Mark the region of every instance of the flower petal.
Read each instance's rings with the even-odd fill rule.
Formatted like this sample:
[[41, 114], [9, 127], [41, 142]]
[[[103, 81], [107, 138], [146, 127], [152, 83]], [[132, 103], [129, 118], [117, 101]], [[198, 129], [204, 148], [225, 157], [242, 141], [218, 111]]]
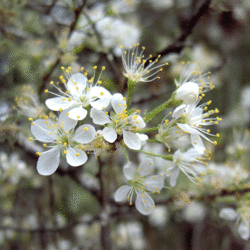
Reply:
[[141, 116], [137, 115], [137, 118], [135, 119], [132, 118], [133, 116], [131, 118], [133, 119], [130, 119], [130, 123], [135, 126], [139, 128], [144, 128], [146, 125]]
[[96, 130], [95, 129], [92, 125], [86, 124], [84, 124], [77, 128], [77, 129], [73, 138], [72, 139], [80, 143], [88, 143], [94, 140], [96, 134]]
[[199, 135], [200, 134], [191, 134], [191, 141], [194, 148], [201, 154], [203, 154], [205, 150], [205, 147], [201, 138]]
[[192, 134], [195, 134], [193, 133], [197, 134], [197, 130], [192, 128], [187, 124], [177, 123], [177, 124], [182, 130]]
[[127, 146], [131, 149], [135, 150], [139, 150], [141, 147], [141, 143], [140, 139], [137, 135], [137, 134], [134, 133], [129, 131], [123, 130], [123, 138], [124, 142], [126, 145]]
[[182, 104], [179, 106], [173, 111], [172, 116], [173, 118], [177, 119], [181, 117], [181, 115], [185, 113], [185, 111], [186, 105], [184, 104]]
[[76, 103], [72, 100], [73, 101], [67, 101], [69, 100], [65, 97], [54, 97], [56, 98], [51, 98], [46, 100], [45, 103], [47, 107], [51, 110], [55, 111], [59, 111], [60, 109], [64, 110], [70, 107]]
[[160, 175], [155, 175], [147, 177], [144, 183], [147, 187], [147, 191], [148, 190], [153, 192], [154, 191], [156, 192], [161, 191], [164, 186], [164, 175], [162, 174], [158, 174]]
[[239, 215], [235, 210], [235, 209], [228, 207], [221, 209], [219, 215], [219, 217], [228, 221], [232, 221], [236, 219]]
[[45, 176], [53, 174], [55, 172], [59, 165], [60, 149], [61, 148], [54, 148], [52, 149], [42, 153], [38, 160], [37, 165], [37, 170], [40, 175], [44, 175]]
[[86, 153], [82, 150], [78, 148], [73, 148], [69, 147], [67, 150], [66, 159], [68, 164], [74, 167], [82, 165], [86, 162], [88, 157], [87, 157]]
[[154, 168], [153, 163], [153, 162], [152, 158], [144, 158], [141, 162], [138, 169], [138, 172], [140, 176], [146, 176], [153, 173]]
[[126, 100], [122, 100], [124, 99], [122, 95], [119, 93], [117, 93], [113, 95], [111, 101], [112, 106], [116, 114], [118, 114], [122, 112], [123, 112], [124, 109], [126, 109]]
[[132, 188], [133, 187], [126, 185], [121, 186], [116, 192], [115, 195], [115, 201], [118, 202], [123, 201], [128, 195], [128, 194]]
[[[34, 135], [37, 140], [44, 142], [53, 142], [57, 137], [55, 132], [52, 126], [53, 124], [51, 121], [42, 119], [39, 119], [33, 122], [34, 125], [31, 125], [31, 131], [33, 135]], [[49, 123], [46, 123], [47, 122]]]
[[186, 104], [191, 104], [195, 103], [198, 99], [199, 95], [199, 87], [197, 83], [191, 82], [187, 82], [183, 84], [176, 90], [176, 94], [175, 98], [178, 100], [183, 100], [183, 103]]
[[94, 123], [99, 125], [103, 125], [111, 122], [111, 120], [110, 120], [108, 115], [103, 112], [103, 111], [95, 109], [96, 108], [92, 108], [90, 113], [90, 117], [92, 118]]
[[111, 143], [113, 143], [117, 138], [117, 134], [114, 128], [106, 127], [103, 129], [103, 136], [105, 140]]
[[91, 106], [99, 110], [100, 110], [107, 107], [109, 104], [112, 96], [111, 96], [110, 92], [103, 87], [99, 86], [92, 87], [88, 94], [91, 100], [92, 99], [98, 98], [98, 100], [90, 102]]
[[131, 162], [128, 162], [123, 168], [123, 172], [125, 176], [127, 179], [128, 180], [132, 180], [134, 177], [136, 170], [136, 169]]
[[71, 76], [69, 81], [67, 83], [67, 87], [69, 91], [70, 89], [70, 94], [74, 95], [75, 96], [81, 96], [83, 91], [86, 87], [87, 78], [81, 73], [76, 73]]
[[248, 222], [241, 222], [238, 228], [238, 232], [239, 232], [241, 238], [245, 240], [248, 240], [249, 238], [249, 227]]
[[152, 198], [145, 192], [144, 192], [142, 197], [142, 194], [138, 192], [136, 198], [135, 202], [135, 206], [138, 211], [144, 215], [148, 215], [152, 213], [155, 206], [155, 204]]
[[74, 108], [69, 111], [69, 113], [68, 117], [75, 120], [83, 120], [87, 115], [87, 110], [85, 109], [80, 106], [81, 107]]
[[180, 171], [179, 167], [178, 169], [177, 167], [173, 172], [172, 170], [172, 174], [170, 176], [170, 181], [169, 179], [171, 187], [174, 187], [176, 185], [176, 181], [179, 175]]
[[67, 112], [68, 114], [68, 110], [65, 110], [61, 112], [59, 116], [59, 125], [63, 125], [63, 130], [66, 132], [74, 128], [77, 124], [77, 120], [72, 119], [68, 117]]

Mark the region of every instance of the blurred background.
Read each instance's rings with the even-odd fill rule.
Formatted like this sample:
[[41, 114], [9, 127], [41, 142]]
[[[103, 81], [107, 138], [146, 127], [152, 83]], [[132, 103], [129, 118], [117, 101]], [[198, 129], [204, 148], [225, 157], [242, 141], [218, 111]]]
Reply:
[[[250, 146], [250, 0], [108, 0], [104, 1], [90, 0], [0, 0], [0, 185], [0, 249], [46, 249], [50, 250], [93, 249], [158, 249], [198, 250], [203, 249], [248, 249], [249, 227], [242, 227], [242, 222], [249, 223], [249, 198], [250, 184], [249, 180]], [[131, 104], [144, 112], [149, 111], [170, 97], [175, 88], [174, 80], [178, 78], [183, 69], [182, 62], [199, 62], [201, 71], [211, 72], [210, 76], [215, 88], [206, 94], [204, 101], [212, 100], [211, 108], [218, 108], [223, 121], [211, 129], [213, 134], [220, 133], [217, 147], [207, 145], [213, 153], [201, 185], [196, 187], [184, 176], [180, 176], [176, 187], [171, 190], [166, 189], [155, 198], [157, 206], [153, 214], [149, 216], [143, 216], [127, 204], [116, 204], [113, 199], [113, 194], [123, 183], [122, 168], [126, 162], [125, 155], [117, 149], [117, 154], [102, 156], [97, 159], [92, 154], [85, 165], [77, 168], [69, 167], [63, 157], [56, 173], [48, 177], [40, 176], [36, 170], [37, 157], [36, 152], [42, 150], [42, 144], [38, 142], [31, 142], [30, 122], [28, 118], [36, 119], [50, 112], [43, 103], [49, 95], [43, 92], [47, 88], [51, 90], [49, 81], [59, 81], [59, 76], [63, 73], [60, 66], [71, 67], [74, 72], [83, 67], [92, 75], [95, 64], [99, 68], [106, 67], [102, 75], [103, 84], [112, 94], [118, 92], [126, 95], [127, 89], [122, 66], [120, 45], [127, 49], [137, 43], [146, 47], [145, 54], [154, 56], [161, 55], [161, 63], [170, 62], [159, 74], [160, 78], [152, 82], [138, 84], [131, 100]], [[149, 125], [156, 126], [163, 120], [164, 114], [156, 117]], [[144, 147], [156, 152], [161, 152], [162, 148], [150, 144]], [[133, 155], [133, 159], [136, 163], [141, 156]], [[162, 164], [159, 160], [156, 164]]]

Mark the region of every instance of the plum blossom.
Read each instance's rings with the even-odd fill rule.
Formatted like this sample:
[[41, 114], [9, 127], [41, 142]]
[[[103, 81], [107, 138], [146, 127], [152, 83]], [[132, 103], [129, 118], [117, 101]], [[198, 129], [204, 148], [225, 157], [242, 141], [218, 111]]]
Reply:
[[[124, 51], [122, 54], [122, 60], [125, 71], [123, 74], [126, 77], [130, 80], [136, 82], [150, 82], [160, 77], [154, 76], [160, 71], [162, 71], [162, 66], [167, 65], [169, 64], [167, 63], [155, 66], [153, 66], [154, 64], [158, 62], [158, 61], [161, 56], [159, 54], [155, 61], [152, 61], [153, 56], [151, 54], [148, 58], [144, 58], [143, 51], [144, 53], [145, 48], [144, 46], [140, 52], [138, 48], [139, 44], [138, 43], [133, 46], [134, 47], [131, 46], [129, 51]], [[145, 65], [148, 60], [149, 63], [146, 67]], [[123, 46], [120, 47], [123, 49]]]
[[[202, 95], [198, 98], [201, 99], [205, 94], [203, 93], [213, 89], [214, 87], [213, 83], [208, 75], [211, 73], [209, 72], [205, 73], [202, 71], [200, 69], [199, 63], [195, 62], [193, 63], [189, 63], [189, 61], [186, 65], [183, 61], [182, 63], [184, 67], [180, 75], [180, 76], [179, 80], [175, 80], [175, 83], [177, 87], [179, 87], [183, 86], [189, 82], [190, 87], [193, 82], [192, 86], [193, 90], [197, 88], [195, 86], [194, 84], [197, 84], [199, 88], [199, 93]], [[186, 85], [185, 88], [187, 87]]]
[[200, 178], [197, 173], [196, 169], [194, 168], [194, 164], [195, 162], [199, 162], [204, 163], [205, 158], [202, 158], [202, 156], [195, 148], [191, 148], [185, 152], [181, 152], [181, 150], [180, 149], [175, 152], [173, 156], [173, 161], [171, 165], [167, 170], [167, 176], [169, 176], [170, 184], [173, 188], [176, 184], [176, 181], [179, 175], [180, 171], [182, 171], [191, 181], [195, 183], [200, 180]]
[[[179, 146], [181, 146], [177, 144], [182, 144], [182, 146], [189, 144], [189, 142], [186, 137], [186, 136], [182, 130], [177, 126], [176, 125], [176, 120], [174, 119], [170, 120], [165, 118], [169, 117], [168, 116], [163, 119], [163, 121], [158, 126], [158, 133], [156, 136], [156, 140], [163, 143], [168, 149], [169, 152], [171, 152], [171, 150], [172, 146], [176, 146], [176, 144]], [[170, 114], [172, 114], [171, 111]]]
[[[203, 104], [197, 107], [198, 102], [188, 105], [183, 104], [177, 107], [174, 111], [172, 115], [173, 118], [178, 119], [177, 124], [180, 129], [184, 131], [184, 133], [189, 133], [191, 136], [191, 142], [194, 148], [201, 154], [205, 151], [205, 147], [201, 138], [202, 137], [208, 141], [214, 143], [212, 144], [217, 145], [217, 141], [211, 141], [205, 134], [212, 136], [216, 136], [210, 133], [210, 129], [205, 129], [201, 126], [208, 126], [214, 124], [218, 124], [218, 121], [221, 121], [222, 119], [218, 117], [214, 118], [209, 118], [209, 116], [215, 113], [218, 113], [219, 111], [217, 108], [204, 113], [202, 112], [208, 110], [206, 105], [210, 105], [211, 101], [208, 102]], [[217, 134], [215, 135], [218, 137], [221, 135]]]
[[133, 195], [136, 194], [135, 202], [135, 206], [138, 211], [144, 215], [148, 215], [152, 213], [155, 206], [155, 202], [148, 193], [150, 192], [155, 193], [155, 192], [160, 193], [160, 192], [164, 186], [164, 175], [161, 174], [157, 175], [152, 175], [154, 171], [153, 160], [150, 158], [144, 158], [139, 165], [138, 169], [135, 168], [131, 162], [129, 162], [124, 166], [123, 171], [125, 176], [128, 181], [128, 185], [123, 185], [116, 191], [115, 196], [115, 200], [118, 202], [122, 201], [127, 198], [130, 202], [130, 205], [132, 205]]
[[58, 121], [56, 121], [47, 117], [44, 119], [38, 119], [32, 123], [31, 127], [31, 131], [35, 138], [39, 141], [44, 142], [43, 146], [47, 147], [46, 143], [50, 143], [49, 150], [42, 153], [36, 153], [40, 156], [37, 163], [37, 169], [39, 174], [44, 175], [50, 175], [55, 172], [59, 165], [60, 156], [60, 152], [62, 149], [63, 154], [66, 155], [66, 159], [68, 164], [75, 167], [84, 164], [87, 160], [87, 154], [82, 150], [78, 146], [79, 143], [84, 144], [91, 142], [95, 137], [96, 132], [94, 127], [91, 125], [85, 124], [77, 128], [74, 134], [74, 129], [78, 121], [68, 118], [67, 113], [67, 109], [59, 115]]
[[199, 88], [198, 84], [191, 82], [187, 82], [183, 84], [176, 90], [176, 97], [175, 95], [176, 100], [182, 100], [184, 104], [192, 104], [196, 102], [198, 100], [199, 96]]
[[126, 98], [121, 95], [122, 94], [117, 93], [113, 95], [111, 100], [111, 104], [115, 112], [109, 116], [107, 112], [106, 113], [100, 110], [93, 108], [91, 110], [90, 115], [93, 120], [95, 124], [101, 125], [108, 124], [103, 130], [103, 136], [105, 140], [111, 143], [115, 142], [118, 136], [122, 134], [124, 142], [130, 149], [137, 150], [141, 148], [144, 139], [138, 135], [140, 134], [135, 132], [145, 127], [146, 125], [141, 116], [136, 111], [131, 114], [127, 114], [130, 113], [125, 109], [127, 109]]
[[[61, 111], [66, 109], [70, 109], [68, 114], [69, 118], [76, 120], [80, 120], [84, 119], [87, 115], [87, 109], [90, 105], [96, 109], [99, 110], [106, 108], [110, 102], [111, 96], [110, 92], [103, 87], [99, 86], [102, 82], [100, 80], [100, 75], [94, 86], [93, 84], [94, 78], [93, 76], [89, 81], [86, 74], [78, 73], [71, 75], [69, 69], [65, 71], [68, 79], [67, 83], [63, 76], [59, 76], [64, 85], [67, 91], [65, 93], [54, 85], [59, 91], [63, 95], [56, 94], [58, 97], [51, 98], [46, 100], [46, 104], [48, 108], [54, 111]], [[101, 67], [103, 71], [106, 67]], [[94, 67], [95, 70], [98, 67]], [[45, 92], [49, 92], [46, 89]], [[53, 84], [53, 82], [50, 83]]]

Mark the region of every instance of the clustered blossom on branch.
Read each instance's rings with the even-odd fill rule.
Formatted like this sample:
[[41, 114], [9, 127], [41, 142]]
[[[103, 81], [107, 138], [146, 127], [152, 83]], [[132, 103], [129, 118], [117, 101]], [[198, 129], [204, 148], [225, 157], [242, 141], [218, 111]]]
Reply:
[[[88, 79], [87, 72], [83, 73], [84, 67], [80, 72], [72, 73], [70, 68], [64, 69], [67, 80], [62, 75], [60, 78], [65, 90], [59, 88], [57, 84], [51, 83], [57, 89], [57, 93], [50, 92], [46, 88], [45, 93], [53, 93], [57, 97], [47, 99], [45, 103], [49, 109], [60, 112], [59, 117], [51, 113], [43, 119], [33, 121], [32, 117], [31, 131], [36, 140], [43, 142], [43, 146], [49, 149], [43, 153], [38, 152], [39, 157], [37, 165], [38, 172], [42, 175], [50, 175], [55, 172], [59, 165], [60, 155], [65, 155], [68, 164], [75, 167], [82, 165], [87, 161], [89, 153], [94, 153], [97, 158], [103, 150], [114, 154], [116, 149], [113, 144], [121, 144], [128, 163], [122, 168], [128, 184], [120, 187], [115, 194], [115, 200], [119, 202], [127, 198], [132, 205], [135, 193], [135, 207], [140, 213], [147, 215], [152, 213], [155, 203], [150, 194], [159, 193], [165, 186], [165, 181], [174, 187], [181, 170], [194, 184], [201, 181], [194, 164], [197, 162], [206, 164], [209, 159], [210, 153], [206, 148], [202, 138], [216, 145], [217, 141], [213, 141], [206, 136], [220, 136], [214, 135], [206, 127], [218, 123], [222, 118], [210, 118], [210, 116], [218, 113], [218, 109], [207, 111], [211, 101], [200, 104], [206, 90], [213, 88], [212, 83], [200, 80], [207, 75], [199, 73], [197, 64], [191, 67], [191, 73], [187, 68], [176, 83], [177, 88], [168, 101], [161, 104], [143, 117], [137, 107], [130, 107], [129, 101], [134, 87], [139, 82], [150, 82], [157, 78], [157, 73], [162, 70], [162, 66], [166, 64], [155, 66], [161, 56], [154, 61], [151, 60], [152, 56], [145, 58], [143, 54], [145, 48], [139, 49], [139, 44], [135, 44], [131, 51], [124, 51], [122, 57], [123, 64], [125, 69], [124, 76], [128, 78], [128, 92], [126, 97], [119, 93], [111, 94], [106, 88], [102, 86], [101, 75], [95, 80], [96, 65], [94, 69], [94, 76]], [[165, 154], [155, 154], [151, 152], [146, 152], [141, 150], [148, 139], [153, 142], [163, 144], [169, 151]], [[175, 106], [174, 111], [169, 114], [157, 128], [147, 128], [147, 123], [161, 112]], [[139, 152], [148, 156], [141, 161], [137, 169], [129, 158], [129, 151]], [[153, 157], [159, 157], [172, 162], [157, 169], [153, 166]], [[92, 120], [93, 124], [82, 124], [88, 115]], [[158, 130], [154, 138], [150, 138], [146, 133]], [[94, 124], [102, 126], [101, 130], [96, 131]], [[172, 148], [176, 149], [176, 145], [180, 145], [174, 153], [171, 152]], [[81, 125], [77, 127], [79, 121]]]

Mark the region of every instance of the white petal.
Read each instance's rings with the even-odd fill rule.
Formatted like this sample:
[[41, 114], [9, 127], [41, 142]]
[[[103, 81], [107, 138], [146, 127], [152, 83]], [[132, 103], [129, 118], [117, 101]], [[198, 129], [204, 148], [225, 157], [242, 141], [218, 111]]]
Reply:
[[54, 97], [56, 98], [51, 98], [46, 100], [45, 103], [49, 109], [53, 110], [54, 111], [59, 111], [60, 109], [64, 110], [70, 107], [76, 103], [73, 101], [67, 101], [69, 100], [65, 97]]
[[45, 176], [53, 174], [55, 172], [59, 165], [60, 149], [61, 148], [54, 148], [52, 149], [42, 153], [38, 160], [37, 165], [37, 170], [40, 175], [44, 175]]
[[72, 129], [76, 126], [77, 122], [77, 120], [72, 119], [68, 117], [67, 112], [68, 114], [68, 110], [65, 110], [61, 112], [59, 116], [59, 125], [63, 125], [63, 130], [66, 132]]
[[93, 99], [97, 98], [99, 99], [90, 103], [92, 107], [96, 108], [96, 109], [100, 110], [107, 107], [109, 104], [112, 96], [111, 96], [110, 92], [103, 87], [99, 86], [98, 86], [91, 88], [91, 89], [88, 94], [91, 100], [93, 97]]
[[69, 147], [67, 150], [66, 159], [68, 164], [75, 167], [84, 164], [87, 160], [87, 156], [85, 152], [78, 148], [73, 148]]
[[153, 173], [154, 168], [153, 163], [153, 162], [152, 158], [144, 158], [141, 162], [138, 169], [138, 172], [140, 176], [146, 176]]
[[81, 96], [83, 91], [86, 87], [87, 78], [81, 73], [76, 73], [71, 76], [69, 81], [67, 83], [67, 87], [69, 91], [70, 89], [70, 94], [71, 94], [75, 96]]
[[[52, 126], [53, 124], [51, 121], [47, 120], [41, 119], [37, 119], [39, 120], [34, 121], [34, 125], [31, 125], [31, 131], [33, 135], [34, 135], [37, 140], [44, 142], [52, 142], [57, 138], [55, 134], [55, 131]], [[47, 121], [48, 123], [49, 124], [44, 123]], [[53, 134], [50, 134], [51, 133]]]
[[124, 142], [126, 145], [127, 146], [131, 149], [135, 150], [139, 150], [141, 147], [141, 143], [140, 139], [137, 135], [137, 134], [134, 133], [129, 131], [123, 130], [123, 138]]
[[78, 142], [81, 143], [88, 143], [94, 140], [96, 134], [96, 130], [95, 129], [92, 125], [86, 124], [84, 124], [77, 128], [77, 129], [73, 138], [73, 140]]
[[141, 142], [142, 146], [145, 146], [146, 142], [149, 138], [146, 134], [142, 134], [136, 133], [139, 138]]
[[205, 147], [201, 138], [198, 134], [191, 134], [191, 141], [194, 148], [201, 154], [203, 154], [205, 150]]
[[141, 116], [137, 115], [139, 116], [135, 119], [133, 119], [133, 116], [131, 117], [132, 119], [130, 119], [130, 123], [135, 126], [140, 128], [144, 128], [146, 125]]
[[103, 136], [105, 140], [111, 143], [113, 143], [117, 138], [117, 134], [114, 128], [106, 127], [103, 129]]
[[112, 106], [116, 114], [118, 114], [122, 112], [123, 112], [124, 109], [126, 109], [126, 106], [123, 105], [126, 105], [126, 100], [123, 100], [123, 96], [119, 93], [117, 93], [113, 95], [111, 101]]
[[109, 105], [110, 101], [110, 98], [102, 98], [95, 101], [91, 102], [90, 101], [90, 105], [95, 108], [99, 110], [101, 110], [105, 108]]
[[177, 89], [175, 98], [178, 100], [183, 100], [183, 103], [186, 104], [190, 104], [194, 103], [198, 100], [199, 94], [199, 88], [198, 84], [191, 82], [187, 82], [183, 84]]
[[182, 130], [192, 134], [195, 133], [197, 134], [197, 130], [192, 128], [187, 124], [177, 123], [177, 124]]
[[146, 178], [145, 182], [143, 183], [148, 186], [146, 187], [148, 190], [153, 192], [154, 191], [156, 192], [161, 191], [164, 186], [164, 175], [162, 174], [158, 175], [154, 175]]
[[201, 157], [202, 154], [198, 152], [195, 148], [191, 148], [186, 151], [187, 152], [182, 153], [181, 159], [182, 158], [184, 161], [189, 162], [195, 161], [193, 160], [197, 157]]
[[103, 111], [95, 109], [96, 108], [92, 108], [90, 113], [90, 117], [92, 118], [94, 123], [99, 125], [103, 125], [111, 122], [111, 120], [110, 120], [108, 115], [103, 112]]
[[187, 105], [183, 104], [179, 106], [173, 111], [172, 116], [173, 118], [177, 118], [176, 119], [181, 117], [181, 115], [185, 113], [185, 110], [186, 106]]
[[83, 120], [87, 115], [87, 110], [81, 107], [77, 107], [79, 108], [74, 108], [69, 111], [69, 118], [76, 120]]
[[249, 227], [247, 222], [241, 222], [238, 228], [238, 231], [242, 239], [247, 240], [249, 239]]
[[144, 215], [148, 215], [152, 213], [154, 208], [155, 204], [152, 198], [145, 192], [143, 193], [144, 197], [143, 198], [141, 193], [137, 193], [136, 199], [135, 202], [135, 206], [138, 211]]
[[238, 213], [232, 208], [227, 207], [222, 209], [221, 208], [219, 215], [219, 217], [228, 221], [232, 221], [236, 219], [238, 217]]
[[136, 170], [132, 163], [130, 162], [126, 163], [126, 164], [123, 169], [123, 172], [125, 176], [128, 180], [132, 180], [134, 177]]
[[176, 168], [175, 171], [174, 170], [170, 176], [170, 183], [171, 187], [174, 187], [176, 185], [176, 181], [179, 175], [180, 171], [180, 169], [178, 168]]
[[127, 199], [125, 198], [129, 195], [128, 194], [132, 188], [133, 187], [126, 185], [121, 186], [116, 192], [115, 195], [115, 201], [118, 202], [123, 201], [121, 200]]

